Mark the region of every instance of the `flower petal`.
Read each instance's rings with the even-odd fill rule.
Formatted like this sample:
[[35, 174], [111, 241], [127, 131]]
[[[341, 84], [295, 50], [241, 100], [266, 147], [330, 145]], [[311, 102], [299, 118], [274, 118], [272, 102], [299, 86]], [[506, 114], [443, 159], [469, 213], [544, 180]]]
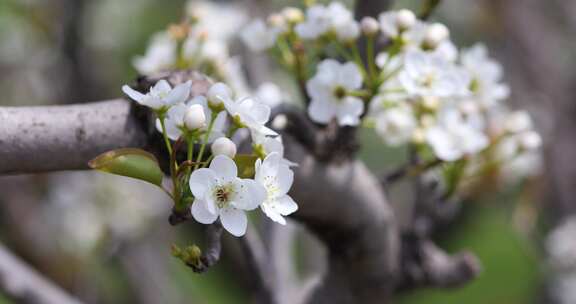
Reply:
[[225, 208], [221, 209], [220, 216], [223, 227], [229, 232], [233, 235], [238, 237], [242, 236], [246, 233], [247, 225], [247, 218], [244, 211], [233, 208]]
[[165, 104], [168, 105], [173, 105], [185, 102], [189, 97], [192, 83], [190, 80], [182, 84], [177, 85], [173, 90], [171, 90], [167, 97], [164, 100]]
[[193, 195], [198, 199], [204, 199], [210, 193], [208, 193], [215, 183], [216, 179], [215, 173], [210, 169], [204, 168], [196, 170], [192, 173], [190, 177], [189, 182], [190, 189]]
[[127, 85], [125, 85], [122, 87], [122, 91], [132, 99], [138, 102], [139, 104], [144, 99], [145, 95], [133, 89]]
[[313, 99], [308, 108], [308, 113], [311, 119], [315, 122], [325, 124], [329, 123], [336, 114], [336, 108], [334, 104], [325, 100], [321, 100]]
[[218, 217], [218, 213], [211, 213], [206, 207], [206, 205], [204, 201], [199, 200], [195, 200], [191, 208], [191, 212], [194, 219], [198, 222], [204, 224], [210, 224], [214, 222], [215, 222]]
[[232, 159], [227, 156], [223, 155], [217, 155], [211, 162], [209, 167], [216, 175], [226, 181], [230, 181], [234, 180], [237, 176], [237, 167], [235, 163]]
[[338, 107], [337, 114], [339, 124], [343, 126], [347, 125], [351, 126], [355, 126], [359, 124], [360, 120], [359, 119], [360, 115], [364, 112], [364, 103], [361, 99], [354, 97], [346, 97], [342, 102], [342, 104]]
[[298, 210], [298, 206], [290, 196], [286, 195], [282, 196], [283, 197], [278, 198], [276, 203], [274, 207], [280, 214], [285, 216], [293, 213], [297, 211]]
[[287, 224], [286, 223], [285, 219], [283, 217], [278, 211], [267, 204], [261, 204], [261, 209], [267, 217], [268, 217], [273, 221], [283, 225]]
[[266, 198], [267, 194], [266, 190], [263, 185], [253, 180], [249, 179], [242, 179], [241, 182], [240, 189], [237, 195], [234, 200], [234, 206], [240, 209], [247, 210], [252, 210], [256, 208], [261, 205]]

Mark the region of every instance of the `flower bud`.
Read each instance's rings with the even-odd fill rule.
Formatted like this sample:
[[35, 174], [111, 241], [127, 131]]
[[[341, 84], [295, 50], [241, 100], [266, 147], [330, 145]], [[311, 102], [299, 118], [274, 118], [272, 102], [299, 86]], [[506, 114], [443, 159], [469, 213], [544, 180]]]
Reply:
[[229, 87], [225, 84], [220, 82], [211, 86], [207, 93], [207, 97], [209, 105], [216, 107], [222, 104], [223, 100], [227, 98], [231, 98], [231, 91]]
[[271, 26], [275, 28], [279, 28], [281, 29], [285, 27], [286, 25], [286, 21], [285, 17], [281, 14], [271, 14], [267, 19], [267, 21], [270, 25]]
[[426, 30], [423, 43], [425, 48], [434, 49], [441, 43], [449, 37], [449, 32], [448, 28], [444, 25], [440, 23], [434, 23], [429, 26]]
[[301, 22], [304, 20], [304, 15], [302, 11], [298, 8], [291, 7], [287, 7], [282, 10], [282, 14], [286, 20], [290, 23], [294, 23], [293, 24]]
[[368, 35], [372, 35], [376, 34], [379, 30], [379, 24], [377, 20], [375, 18], [367, 16], [367, 17], [362, 18], [361, 23], [361, 29], [364, 34]]
[[530, 131], [522, 134], [520, 138], [520, 143], [522, 148], [526, 150], [534, 150], [539, 148], [542, 144], [542, 139], [538, 133], [534, 131]]
[[517, 111], [510, 114], [504, 124], [505, 130], [511, 133], [518, 133], [530, 129], [532, 126], [532, 121], [530, 115], [525, 111]]
[[215, 156], [220, 155], [224, 155], [233, 158], [236, 154], [237, 149], [235, 144], [229, 139], [225, 137], [220, 137], [214, 141], [211, 147], [212, 154]]
[[195, 104], [190, 106], [185, 114], [184, 118], [184, 122], [185, 126], [188, 130], [195, 130], [204, 127], [206, 123], [206, 118], [203, 106], [198, 104]]
[[416, 23], [416, 17], [412, 11], [406, 9], [402, 9], [397, 12], [396, 19], [396, 21], [397, 25], [401, 32], [409, 29]]

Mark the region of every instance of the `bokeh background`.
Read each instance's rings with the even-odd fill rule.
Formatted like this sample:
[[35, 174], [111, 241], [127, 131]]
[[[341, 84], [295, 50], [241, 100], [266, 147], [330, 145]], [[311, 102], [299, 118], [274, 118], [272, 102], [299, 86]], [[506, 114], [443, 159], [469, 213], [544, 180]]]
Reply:
[[[396, 301], [403, 304], [432, 303], [576, 303], [576, 221], [570, 217], [576, 209], [576, 106], [576, 1], [554, 0], [444, 0], [432, 19], [447, 23], [458, 46], [468, 46], [483, 40], [505, 68], [505, 78], [512, 88], [511, 107], [529, 109], [544, 140], [542, 175], [528, 180], [519, 180], [483, 190], [464, 202], [461, 216], [439, 232], [438, 242], [451, 251], [469, 249], [478, 255], [484, 267], [481, 277], [462, 288], [445, 290], [421, 290], [400, 295]], [[25, 260], [72, 293], [90, 303], [248, 303], [252, 283], [237, 243], [227, 236], [223, 260], [206, 274], [196, 275], [170, 255], [170, 244], [201, 243], [200, 229], [191, 223], [174, 229], [168, 225], [169, 202], [159, 191], [139, 182], [94, 172], [63, 172], [51, 174], [0, 177], [0, 240]], [[63, 104], [95, 101], [122, 96], [120, 86], [138, 76], [132, 66], [132, 57], [143, 53], [152, 34], [181, 19], [187, 7], [198, 5], [210, 14], [208, 20], [216, 28], [230, 22], [240, 23], [285, 5], [302, 5], [301, 1], [219, 1], [190, 4], [183, 0], [98, 0], [0, 0], [0, 106]], [[299, 265], [293, 275], [299, 280], [314, 276], [321, 267], [322, 249], [302, 228], [292, 223], [284, 234], [294, 242], [293, 252], [284, 253]], [[366, 131], [363, 135], [362, 157], [376, 173], [393, 168], [402, 162], [406, 151], [387, 149], [373, 133]], [[401, 204], [410, 194], [399, 184], [390, 193], [394, 204]], [[419, 9], [420, 1], [396, 0], [395, 6]], [[290, 90], [290, 82], [273, 68], [275, 81]], [[232, 52], [242, 52], [236, 40], [232, 39]], [[0, 291], [0, 303], [12, 303], [2, 297]]]

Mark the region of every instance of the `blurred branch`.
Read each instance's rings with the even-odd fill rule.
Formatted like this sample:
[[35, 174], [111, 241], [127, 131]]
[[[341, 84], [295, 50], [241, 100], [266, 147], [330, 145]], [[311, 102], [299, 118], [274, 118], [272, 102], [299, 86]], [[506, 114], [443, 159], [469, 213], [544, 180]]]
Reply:
[[437, 7], [441, 4], [442, 0], [423, 0], [423, 3], [421, 11], [419, 15], [418, 14], [418, 18], [422, 20], [426, 20], [433, 14]]
[[239, 240], [245, 259], [247, 266], [253, 275], [256, 286], [257, 295], [256, 295], [258, 303], [267, 304], [274, 304], [278, 303], [278, 299], [276, 297], [277, 293], [275, 290], [275, 279], [274, 274], [271, 269], [270, 260], [257, 230], [250, 225], [249, 226], [247, 233], [242, 237]]
[[82, 302], [74, 298], [69, 295], [59, 287], [50, 282], [11, 253], [9, 252], [7, 248], [0, 244], [0, 288], [2, 293], [18, 303], [43, 304], [78, 304]]
[[196, 272], [201, 273], [205, 272], [219, 261], [221, 253], [222, 244], [221, 243], [222, 232], [223, 228], [219, 222], [209, 225], [205, 229], [205, 247], [202, 251], [202, 254], [200, 258], [200, 265], [188, 265]]
[[380, 13], [390, 8], [394, 1], [392, 0], [357, 0], [355, 6], [355, 16], [357, 20], [361, 20], [362, 17], [369, 16], [377, 18]]

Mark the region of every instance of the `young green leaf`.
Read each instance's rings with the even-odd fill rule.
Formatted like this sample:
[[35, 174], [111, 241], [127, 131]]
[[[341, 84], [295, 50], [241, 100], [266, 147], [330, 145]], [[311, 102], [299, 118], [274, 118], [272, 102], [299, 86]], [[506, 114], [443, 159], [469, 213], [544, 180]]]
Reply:
[[89, 167], [93, 169], [113, 174], [134, 178], [148, 182], [158, 186], [161, 186], [163, 175], [156, 158], [151, 154], [143, 150], [134, 148], [124, 148], [106, 152], [96, 157], [88, 163]]

